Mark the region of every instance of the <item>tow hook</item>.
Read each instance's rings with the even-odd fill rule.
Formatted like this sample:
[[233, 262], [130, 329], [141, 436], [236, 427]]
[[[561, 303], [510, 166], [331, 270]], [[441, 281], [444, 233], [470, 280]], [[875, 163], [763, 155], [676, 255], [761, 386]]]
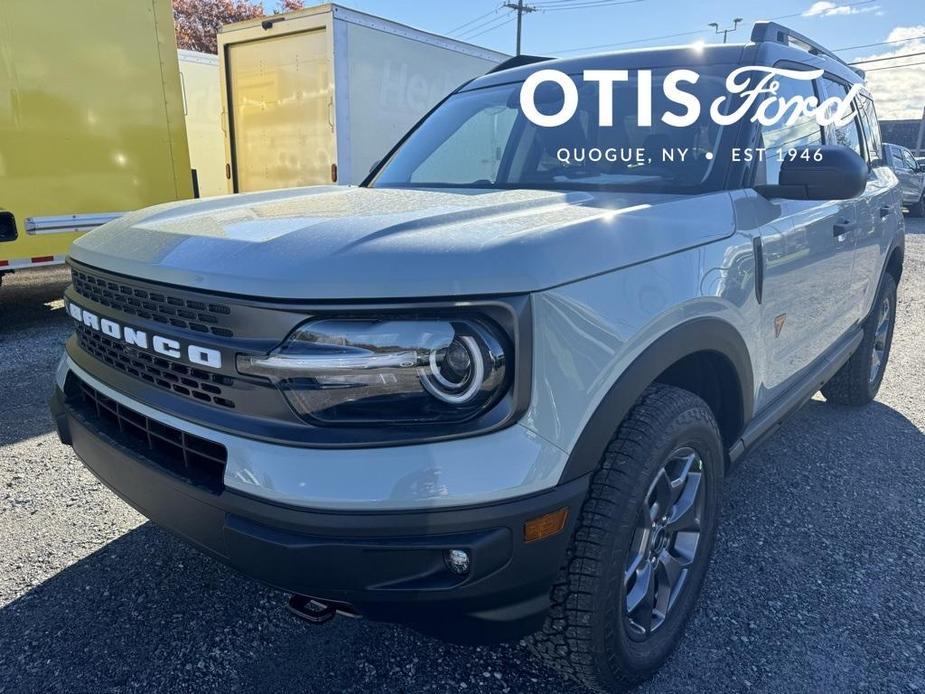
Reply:
[[312, 624], [322, 624], [332, 619], [336, 614], [336, 608], [332, 605], [324, 603], [311, 597], [295, 594], [290, 596], [288, 603], [288, 609], [298, 617]]

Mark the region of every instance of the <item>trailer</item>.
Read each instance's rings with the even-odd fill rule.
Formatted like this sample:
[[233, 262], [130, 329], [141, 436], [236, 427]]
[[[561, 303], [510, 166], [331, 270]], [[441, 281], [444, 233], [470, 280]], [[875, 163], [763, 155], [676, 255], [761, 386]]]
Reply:
[[224, 134], [222, 128], [222, 101], [219, 72], [219, 61], [216, 55], [181, 49], [178, 53], [184, 112], [195, 197], [207, 197], [226, 194], [227, 190], [225, 174]]
[[159, 203], [192, 197], [193, 193], [179, 75], [177, 48], [170, 0], [95, 0], [91, 11], [85, 3], [57, 0], [50, 3], [0, 2], [0, 275], [11, 270], [60, 264], [76, 236], [129, 211]]
[[332, 183], [356, 184], [406, 131], [453, 89], [510, 57], [504, 54], [433, 34], [333, 4], [325, 4], [299, 11], [227, 25], [219, 31], [218, 40], [224, 114], [227, 192], [242, 192]]

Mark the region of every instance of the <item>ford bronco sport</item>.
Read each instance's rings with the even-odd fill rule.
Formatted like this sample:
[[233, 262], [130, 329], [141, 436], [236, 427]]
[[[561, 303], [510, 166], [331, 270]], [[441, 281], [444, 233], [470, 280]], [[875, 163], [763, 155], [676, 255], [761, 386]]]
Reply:
[[[701, 588], [716, 534], [724, 477], [744, 455], [820, 389], [829, 402], [861, 406], [875, 397], [888, 360], [903, 258], [903, 223], [897, 179], [883, 160], [878, 124], [861, 76], [825, 49], [777, 24], [758, 23], [748, 44], [649, 50], [563, 60], [521, 57], [457, 89], [416, 126], [357, 187], [328, 186], [169, 204], [130, 214], [80, 238], [72, 247], [66, 307], [76, 326], [57, 373], [52, 408], [61, 438], [105, 484], [151, 519], [237, 570], [294, 594], [292, 607], [314, 622], [342, 612], [404, 624], [458, 642], [523, 638], [556, 667], [592, 688], [611, 690], [651, 675], [677, 643]], [[819, 72], [811, 79], [780, 79], [778, 97], [850, 97], [855, 113], [847, 124], [822, 124], [807, 115], [766, 125], [748, 118], [720, 126], [704, 110], [687, 126], [640, 125], [633, 114], [641, 79], [651, 80], [654, 114], [675, 109], [659, 87], [673, 68], [698, 71], [684, 89], [704, 102], [727, 94], [725, 78], [741, 66]], [[629, 77], [611, 85], [619, 113], [607, 127], [598, 124], [598, 84], [578, 84], [574, 118], [550, 128], [530, 123], [519, 108], [520, 85], [539, 68], [580, 78], [583, 70], [625, 68]], [[580, 160], [575, 150], [590, 146], [688, 152], [683, 161]], [[540, 113], [556, 113], [566, 93], [556, 85], [539, 85], [533, 95]]]

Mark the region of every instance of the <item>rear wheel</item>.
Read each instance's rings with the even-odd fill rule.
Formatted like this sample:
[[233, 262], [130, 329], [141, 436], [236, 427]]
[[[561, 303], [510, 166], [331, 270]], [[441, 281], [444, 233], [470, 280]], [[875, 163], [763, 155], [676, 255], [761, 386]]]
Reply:
[[925, 193], [924, 191], [919, 200], [915, 203], [909, 206], [909, 210], [910, 216], [915, 217], [921, 217], [925, 216]]
[[724, 463], [722, 443], [716, 422], [708, 406], [694, 394], [671, 386], [656, 385], [648, 388], [619, 428], [594, 475], [568, 554], [551, 594], [551, 612], [542, 630], [528, 640], [530, 647], [559, 671], [597, 691], [614, 691], [637, 683], [652, 675], [677, 645], [700, 591], [713, 546], [719, 510]]
[[880, 387], [889, 357], [895, 320], [897, 287], [895, 280], [890, 274], [886, 274], [873, 309], [864, 324], [864, 336], [858, 348], [852, 356], [821, 390], [827, 401], [837, 404], [859, 406], [871, 402], [875, 397]]

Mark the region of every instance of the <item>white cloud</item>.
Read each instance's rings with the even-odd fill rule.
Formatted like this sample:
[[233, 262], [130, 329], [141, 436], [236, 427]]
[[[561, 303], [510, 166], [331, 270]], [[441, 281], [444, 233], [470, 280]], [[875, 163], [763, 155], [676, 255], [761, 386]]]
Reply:
[[[925, 65], [917, 65], [906, 68], [878, 69], [921, 62], [921, 57], [913, 58], [902, 58], [905, 54], [925, 52], [925, 38], [918, 38], [899, 44], [893, 44], [876, 53], [853, 58], [851, 62], [880, 58], [898, 58], [894, 60], [888, 59], [873, 63], [863, 63], [857, 66], [867, 71], [866, 83], [875, 99], [879, 119], [903, 119], [920, 118], [925, 107], [925, 91], [922, 87], [925, 82]], [[915, 37], [925, 37], [925, 24], [915, 26], [896, 27], [887, 35], [886, 41], [898, 41]]]
[[801, 16], [808, 17], [822, 16], [822, 17], [859, 14], [879, 10], [879, 5], [854, 6], [846, 5], [838, 5], [837, 3], [826, 0], [821, 0], [816, 2], [803, 12]]

